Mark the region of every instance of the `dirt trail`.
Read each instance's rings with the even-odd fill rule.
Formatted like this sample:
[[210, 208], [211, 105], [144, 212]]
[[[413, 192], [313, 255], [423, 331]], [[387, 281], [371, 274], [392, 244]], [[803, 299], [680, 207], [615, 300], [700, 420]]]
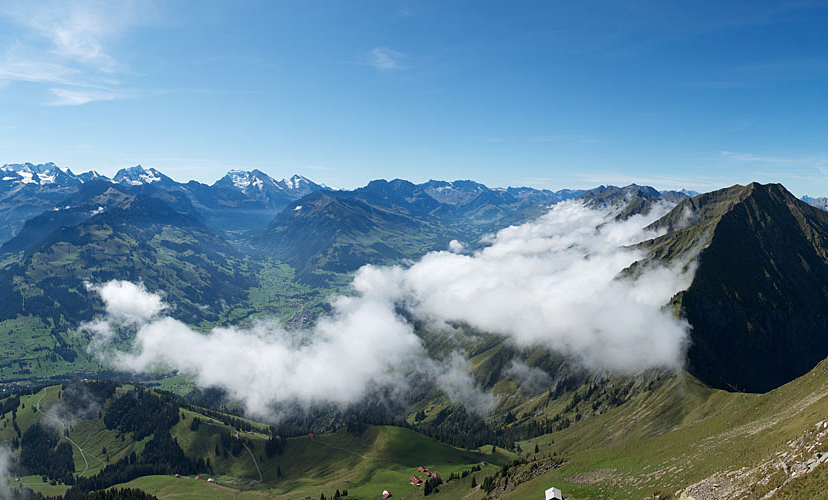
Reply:
[[245, 448], [249, 453], [251, 457], [259, 475], [259, 482], [263, 482], [263, 477], [260, 469], [256, 459], [252, 451], [247, 445], [246, 443], [242, 442], [242, 443]]
[[[64, 433], [65, 427], [64, 423], [59, 419], [42, 411], [39, 405], [48, 392], [48, 390], [44, 388], [44, 394], [40, 397], [36, 403], [36, 408], [38, 412], [46, 418], [55, 423], [60, 427], [60, 434], [71, 444], [78, 449], [85, 464], [83, 471], [78, 474], [79, 476], [85, 474], [89, 468], [89, 463], [83, 448], [70, 438]], [[105, 465], [104, 461], [93, 455], [92, 456], [98, 460]]]

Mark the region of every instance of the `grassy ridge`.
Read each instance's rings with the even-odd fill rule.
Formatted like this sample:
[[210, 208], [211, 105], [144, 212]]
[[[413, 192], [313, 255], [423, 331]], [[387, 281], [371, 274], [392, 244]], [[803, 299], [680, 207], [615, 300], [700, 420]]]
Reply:
[[[568, 460], [562, 467], [525, 483], [502, 495], [503, 499], [539, 498], [545, 488], [555, 485], [574, 498], [640, 499], [655, 492], [672, 493], [719, 472], [758, 467], [828, 415], [828, 362], [824, 361], [808, 374], [778, 389], [762, 395], [726, 392], [705, 387], [689, 375], [678, 375], [666, 383], [603, 415], [584, 421], [565, 430], [521, 443], [523, 450], [532, 450], [537, 443], [541, 456], [555, 452]], [[804, 489], [812, 482], [820, 484], [818, 475], [801, 481]], [[755, 480], [745, 472], [745, 481]], [[814, 498], [806, 495], [792, 498]]]

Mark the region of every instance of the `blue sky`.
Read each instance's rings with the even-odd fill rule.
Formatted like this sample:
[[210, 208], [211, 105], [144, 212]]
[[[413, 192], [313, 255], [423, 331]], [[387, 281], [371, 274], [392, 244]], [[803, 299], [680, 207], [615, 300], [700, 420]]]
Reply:
[[79, 172], [94, 168], [105, 175], [138, 163], [160, 169], [177, 180], [197, 179], [210, 184], [231, 168], [260, 169], [278, 178], [298, 173], [333, 186], [355, 187], [375, 178], [440, 179], [471, 178], [493, 186], [578, 187], [635, 182], [662, 188], [686, 187], [702, 191], [747, 181], [782, 182], [796, 194], [828, 195], [828, 5], [822, 2], [648, 2], [592, 1], [577, 2], [383, 1], [292, 2], [148, 1], [129, 2], [3, 2], [0, 6], [0, 163], [53, 161]]

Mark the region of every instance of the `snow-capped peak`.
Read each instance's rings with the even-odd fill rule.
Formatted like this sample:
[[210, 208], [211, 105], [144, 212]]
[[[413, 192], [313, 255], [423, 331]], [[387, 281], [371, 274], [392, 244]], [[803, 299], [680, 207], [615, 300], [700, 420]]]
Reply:
[[258, 170], [246, 171], [238, 169], [232, 169], [226, 174], [224, 178], [220, 179], [217, 184], [231, 185], [241, 191], [246, 193], [249, 188], [253, 187], [261, 191], [268, 185], [280, 188], [273, 179], [266, 174]]
[[298, 174], [294, 174], [292, 178], [286, 179], [282, 179], [281, 183], [285, 188], [292, 191], [296, 191], [303, 188], [303, 187], [312, 185], [313, 183], [306, 178]]
[[289, 178], [283, 179], [278, 183], [282, 188], [296, 196], [300, 197], [310, 193], [321, 188], [321, 187], [303, 176], [296, 174]]
[[169, 180], [169, 178], [154, 168], [146, 168], [140, 165], [119, 170], [113, 179], [116, 183], [126, 184], [135, 186], [154, 183]]
[[3, 173], [1, 180], [14, 184], [25, 185], [29, 184], [42, 186], [49, 185], [53, 185], [60, 187], [72, 185], [76, 185], [82, 182], [69, 168], [63, 167], [59, 167], [51, 162], [40, 164], [26, 163], [17, 164], [5, 164], [0, 169]]

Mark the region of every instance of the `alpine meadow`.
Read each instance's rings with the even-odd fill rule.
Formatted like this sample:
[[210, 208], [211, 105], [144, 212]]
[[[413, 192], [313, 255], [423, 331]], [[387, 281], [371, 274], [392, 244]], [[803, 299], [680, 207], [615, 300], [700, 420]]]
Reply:
[[828, 2], [612, 2], [258, 1], [8, 0], [0, 9], [0, 500], [375, 500], [747, 500], [828, 499], [828, 100]]

